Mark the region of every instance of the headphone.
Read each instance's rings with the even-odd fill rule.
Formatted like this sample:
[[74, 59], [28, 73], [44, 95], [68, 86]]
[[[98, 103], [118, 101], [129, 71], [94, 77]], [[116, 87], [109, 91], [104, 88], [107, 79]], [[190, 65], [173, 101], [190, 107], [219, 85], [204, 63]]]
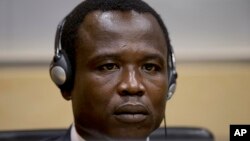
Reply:
[[[62, 32], [64, 27], [65, 21], [66, 23], [66, 18], [65, 18], [58, 24], [55, 38], [54, 55], [53, 59], [50, 65], [50, 74], [51, 78], [56, 85], [62, 90], [68, 90], [71, 88], [73, 76], [72, 74], [73, 74], [69, 60], [66, 53], [62, 48], [61, 42]], [[169, 83], [168, 84], [168, 93], [166, 99], [168, 100], [172, 97], [174, 93], [176, 88], [176, 84], [177, 74], [175, 63], [175, 58], [172, 46], [169, 47], [168, 58], [169, 77], [168, 79]]]

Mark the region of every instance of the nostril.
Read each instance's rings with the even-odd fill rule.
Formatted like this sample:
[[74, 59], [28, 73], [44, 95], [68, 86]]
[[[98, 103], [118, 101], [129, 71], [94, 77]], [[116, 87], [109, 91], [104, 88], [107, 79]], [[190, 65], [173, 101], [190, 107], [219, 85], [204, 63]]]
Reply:
[[140, 96], [144, 95], [144, 91], [139, 91], [138, 90], [137, 95]]

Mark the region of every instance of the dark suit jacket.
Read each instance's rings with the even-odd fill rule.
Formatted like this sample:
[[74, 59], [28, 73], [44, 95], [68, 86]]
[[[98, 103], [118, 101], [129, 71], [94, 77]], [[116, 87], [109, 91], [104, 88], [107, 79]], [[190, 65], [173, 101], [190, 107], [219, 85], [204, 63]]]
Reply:
[[[70, 137], [71, 131], [71, 127], [67, 129], [66, 133], [60, 136], [48, 138], [40, 141], [71, 141], [71, 135]], [[155, 140], [154, 138], [150, 138], [150, 141], [162, 141], [165, 139], [157, 139]]]
[[[168, 135], [166, 139], [164, 128], [159, 128], [150, 135], [150, 141], [188, 141], [214, 141], [213, 135], [210, 131], [200, 128], [169, 128], [167, 134]], [[57, 137], [48, 138], [48, 139], [41, 141], [70, 141], [71, 136], [70, 138], [71, 126], [65, 133]]]
[[62, 136], [52, 137], [41, 141], [70, 141], [71, 137], [70, 135], [71, 129], [71, 127], [69, 128], [68, 129], [65, 134], [63, 134]]

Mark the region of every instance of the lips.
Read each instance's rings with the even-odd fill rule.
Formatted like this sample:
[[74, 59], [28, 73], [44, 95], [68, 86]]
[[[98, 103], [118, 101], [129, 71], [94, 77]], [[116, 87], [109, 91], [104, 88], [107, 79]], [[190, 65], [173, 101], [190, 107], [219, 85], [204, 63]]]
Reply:
[[149, 111], [148, 110], [144, 105], [140, 104], [124, 103], [126, 104], [123, 104], [119, 106], [115, 109], [114, 115], [117, 120], [122, 122], [129, 123], [136, 123], [144, 121], [148, 116], [149, 115]]

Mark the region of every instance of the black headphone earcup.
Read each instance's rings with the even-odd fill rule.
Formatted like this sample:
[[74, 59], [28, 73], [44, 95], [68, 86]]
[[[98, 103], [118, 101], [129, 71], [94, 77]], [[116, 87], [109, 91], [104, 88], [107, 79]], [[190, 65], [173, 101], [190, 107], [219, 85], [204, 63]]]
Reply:
[[51, 78], [56, 85], [62, 90], [65, 90], [69, 88], [69, 86], [72, 74], [71, 67], [67, 56], [64, 52], [60, 51], [61, 52], [57, 55], [55, 55], [51, 63], [50, 68], [50, 74]]

